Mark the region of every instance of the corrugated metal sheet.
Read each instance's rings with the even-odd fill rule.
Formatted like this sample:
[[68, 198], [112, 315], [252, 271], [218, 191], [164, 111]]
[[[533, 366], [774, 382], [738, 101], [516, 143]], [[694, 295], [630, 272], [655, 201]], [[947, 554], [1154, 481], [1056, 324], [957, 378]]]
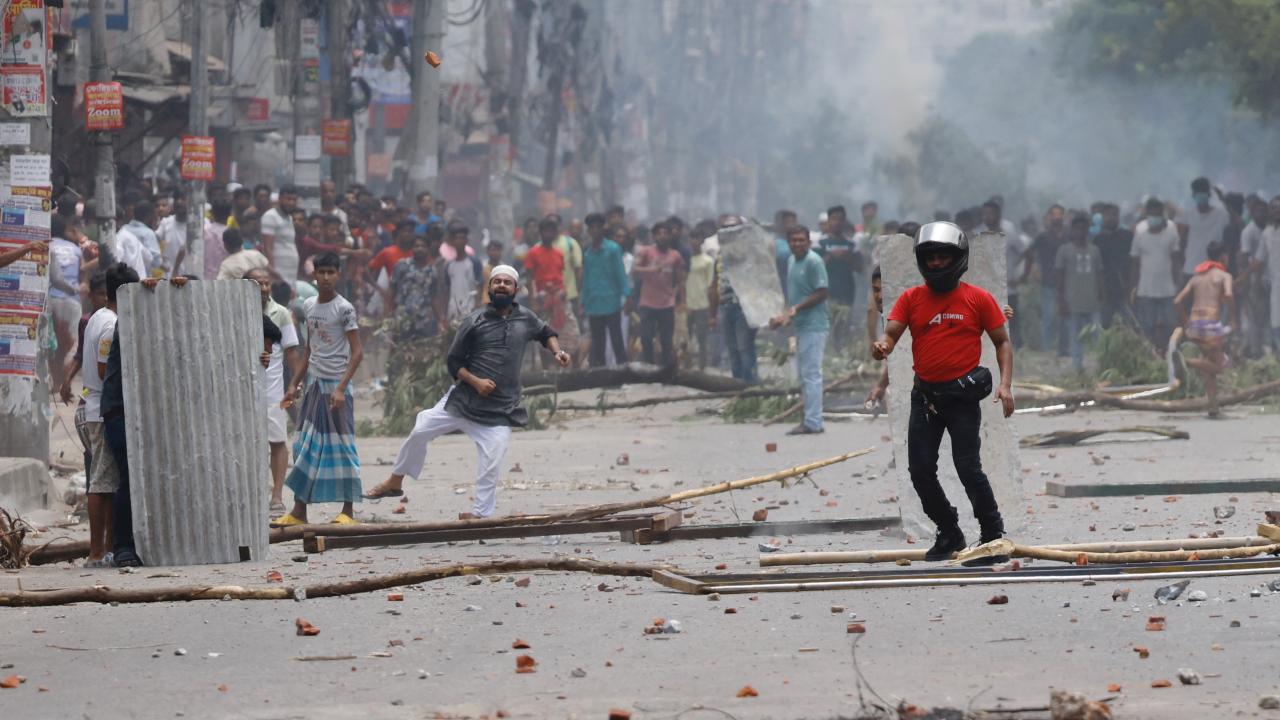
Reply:
[[180, 565], [236, 562], [266, 558], [268, 547], [267, 500], [270, 481], [265, 419], [256, 369], [263, 346], [260, 295], [255, 283], [242, 281], [191, 282], [181, 289], [163, 283], [152, 292], [136, 284], [121, 288], [119, 301], [122, 360], [135, 540], [140, 555], [148, 565]]

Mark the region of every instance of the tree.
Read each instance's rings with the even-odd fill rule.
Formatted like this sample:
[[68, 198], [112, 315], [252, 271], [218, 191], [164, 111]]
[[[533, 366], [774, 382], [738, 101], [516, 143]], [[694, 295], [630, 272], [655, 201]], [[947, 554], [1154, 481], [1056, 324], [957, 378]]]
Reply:
[[1164, 0], [1158, 3], [1147, 0], [1082, 0], [1065, 15], [1059, 25], [1065, 36], [1079, 39], [1068, 45], [1068, 52], [1083, 50], [1090, 59], [1090, 66], [1133, 78], [1156, 75], [1220, 76], [1232, 82], [1236, 103], [1270, 116], [1280, 109], [1280, 88], [1275, 80], [1280, 76], [1280, 4], [1272, 0]]

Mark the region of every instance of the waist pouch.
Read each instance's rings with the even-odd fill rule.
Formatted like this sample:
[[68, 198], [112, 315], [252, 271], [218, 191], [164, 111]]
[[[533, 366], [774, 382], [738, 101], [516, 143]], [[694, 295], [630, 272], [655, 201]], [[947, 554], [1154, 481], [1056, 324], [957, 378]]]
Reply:
[[940, 383], [931, 383], [923, 381], [917, 375], [913, 387], [923, 393], [930, 402], [948, 401], [975, 402], [981, 401], [990, 395], [993, 389], [993, 378], [989, 369], [979, 365], [954, 380]]

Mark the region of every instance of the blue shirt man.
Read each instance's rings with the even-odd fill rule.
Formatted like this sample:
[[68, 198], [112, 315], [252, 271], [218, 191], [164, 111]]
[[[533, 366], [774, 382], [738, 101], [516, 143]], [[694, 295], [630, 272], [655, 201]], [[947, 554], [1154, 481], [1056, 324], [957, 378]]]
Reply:
[[789, 431], [788, 435], [818, 434], [824, 431], [822, 414], [823, 392], [822, 363], [829, 324], [827, 308], [828, 286], [827, 268], [823, 260], [810, 250], [811, 242], [807, 228], [797, 225], [788, 231], [787, 239], [792, 255], [787, 262], [787, 311], [770, 321], [770, 326], [776, 328], [789, 322], [795, 328], [797, 370], [800, 380], [804, 405], [804, 418], [802, 423]]

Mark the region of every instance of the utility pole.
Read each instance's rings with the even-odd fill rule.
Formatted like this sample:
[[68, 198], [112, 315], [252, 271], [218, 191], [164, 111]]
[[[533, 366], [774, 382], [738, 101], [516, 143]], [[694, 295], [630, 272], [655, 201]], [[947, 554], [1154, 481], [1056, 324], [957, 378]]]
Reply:
[[[329, 118], [337, 120], [352, 120], [350, 91], [351, 69], [348, 59], [348, 20], [350, 15], [348, 0], [329, 0], [326, 7], [327, 19], [327, 54], [331, 84], [331, 104], [329, 110]], [[330, 174], [340, 191], [345, 190], [352, 177], [353, 162], [352, 153], [344, 156], [330, 156]]]
[[514, 236], [514, 213], [512, 188], [510, 130], [513, 103], [508, 96], [509, 86], [507, 70], [512, 64], [508, 41], [512, 34], [507, 11], [503, 3], [494, 2], [485, 6], [485, 77], [490, 89], [490, 148], [487, 205], [488, 224], [494, 238], [506, 243]]
[[[38, 323], [34, 326], [39, 328], [36, 343], [34, 376], [0, 376], [0, 457], [31, 458], [45, 464], [49, 463], [50, 425], [49, 350], [46, 345], [49, 331]], [[47, 111], [39, 115], [14, 116], [0, 108], [0, 121], [26, 125], [30, 133], [29, 144], [0, 147], [0, 165], [11, 179], [11, 166], [16, 156], [33, 155], [50, 156], [52, 141], [51, 117], [48, 109], [52, 103], [52, 91], [47, 91], [43, 101]], [[46, 50], [41, 60], [45, 89], [54, 87], [49, 54]]]
[[410, 141], [409, 154], [405, 159], [408, 164], [408, 192], [412, 197], [423, 191], [437, 192], [439, 168], [438, 158], [440, 81], [438, 72], [423, 60], [426, 50], [433, 50], [440, 54], [444, 35], [445, 0], [414, 0], [413, 33], [411, 45], [412, 77], [411, 101], [413, 105], [409, 135], [400, 142]]
[[[99, 245], [105, 245], [115, 233], [116, 200], [115, 195], [115, 175], [113, 134], [109, 131], [98, 131], [93, 133], [96, 156], [94, 191], [94, 206]], [[106, 17], [105, 0], [90, 0], [90, 32], [91, 54], [90, 79], [94, 82], [112, 82], [113, 74], [108, 62], [106, 47]]]
[[[208, 119], [209, 85], [207, 65], [208, 23], [207, 14], [192, 1], [191, 24], [191, 68], [189, 108], [189, 134], [197, 136], [207, 136], [209, 127]], [[204, 208], [206, 197], [205, 181], [191, 181], [188, 208], [186, 259], [184, 263], [191, 273], [201, 274], [204, 266], [203, 251]]]

